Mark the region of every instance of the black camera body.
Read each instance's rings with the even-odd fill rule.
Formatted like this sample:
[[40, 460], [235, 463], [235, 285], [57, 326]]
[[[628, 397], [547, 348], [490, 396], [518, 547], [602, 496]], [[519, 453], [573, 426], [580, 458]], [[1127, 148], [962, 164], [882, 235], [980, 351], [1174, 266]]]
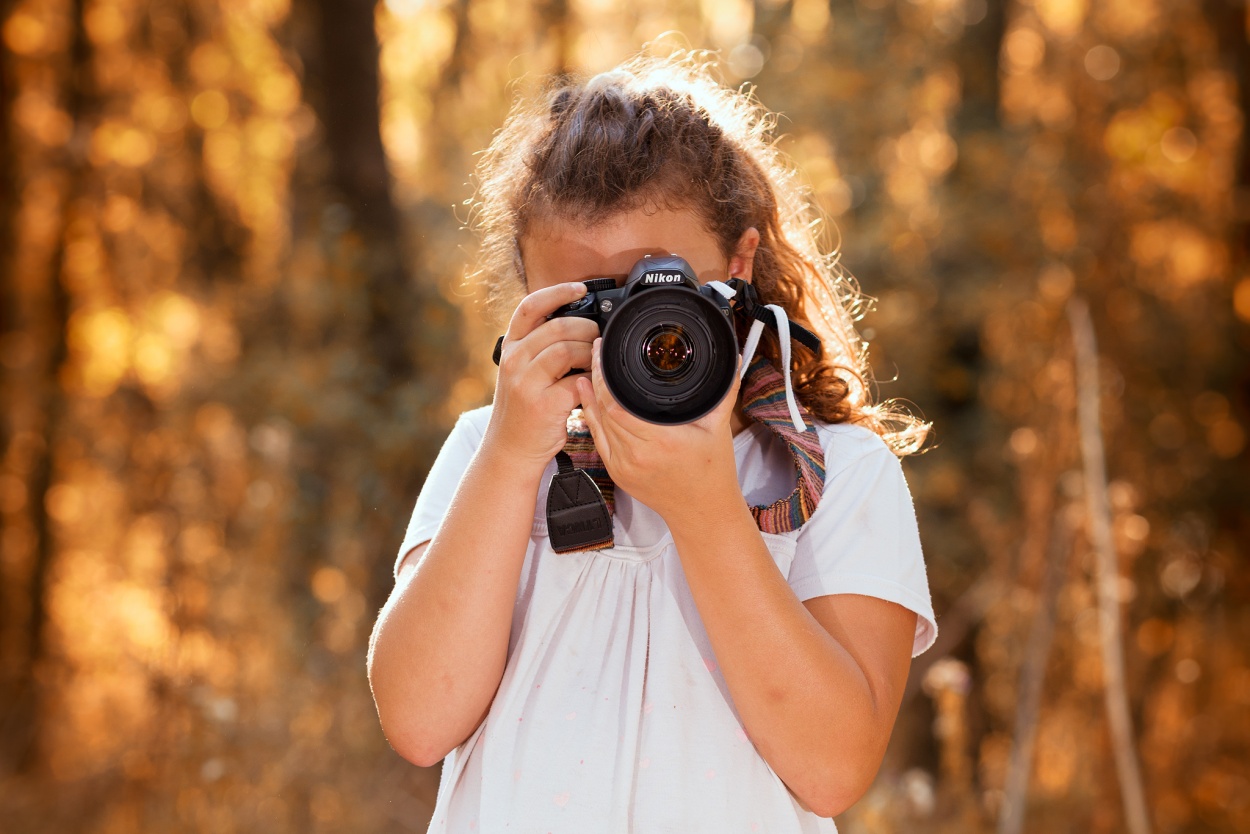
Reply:
[[691, 267], [680, 256], [645, 256], [634, 265], [623, 286], [617, 287], [615, 279], [607, 278], [585, 281], [588, 291], [585, 297], [553, 313], [551, 317], [575, 316], [594, 320], [600, 327], [603, 339], [602, 360], [605, 383], [616, 400], [631, 413], [653, 423], [672, 425], [693, 422], [713, 410], [732, 387], [737, 370], [739, 350], [734, 320], [734, 308], [724, 295], [712, 286], [700, 285]]

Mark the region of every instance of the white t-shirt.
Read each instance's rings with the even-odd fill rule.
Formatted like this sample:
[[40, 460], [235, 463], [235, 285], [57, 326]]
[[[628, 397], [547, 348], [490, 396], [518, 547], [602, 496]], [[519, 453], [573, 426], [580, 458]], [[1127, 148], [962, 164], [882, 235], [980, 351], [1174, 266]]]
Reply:
[[[526, 834], [704, 832], [836, 832], [834, 822], [806, 810], [761, 757], [745, 733], [718, 668], [668, 530], [658, 515], [617, 488], [614, 518], [615, 546], [606, 550], [556, 555], [547, 540], [544, 508], [553, 462], [543, 480], [517, 595], [506, 667], [489, 713], [476, 732], [446, 758], [430, 832], [522, 832]], [[799, 600], [840, 593], [869, 595], [898, 603], [918, 614], [912, 656], [933, 644], [936, 628], [912, 502], [898, 461], [878, 436], [861, 426], [817, 424], [826, 459], [826, 489], [815, 513], [798, 532], [760, 535]], [[419, 497], [395, 568], [412, 548], [433, 538], [487, 425], [490, 407], [463, 414], [440, 452]], [[766, 505], [794, 490], [795, 469], [786, 447], [763, 426], [754, 423], [733, 439], [742, 493], [752, 505]]]

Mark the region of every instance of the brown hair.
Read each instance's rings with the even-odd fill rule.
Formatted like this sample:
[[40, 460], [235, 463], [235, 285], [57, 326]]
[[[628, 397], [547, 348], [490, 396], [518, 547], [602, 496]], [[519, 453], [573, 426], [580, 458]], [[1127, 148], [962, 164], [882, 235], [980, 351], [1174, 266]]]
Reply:
[[[729, 258], [742, 234], [753, 226], [761, 233], [751, 275], [762, 302], [783, 306], [789, 317], [817, 331], [825, 345], [821, 358], [794, 342], [790, 361], [796, 395], [817, 418], [829, 423], [857, 422], [877, 431], [899, 455], [914, 452], [922, 445], [929, 426], [889, 403], [872, 404], [866, 351], [854, 328], [854, 314], [863, 302], [857, 286], [833, 254], [821, 254], [816, 235], [817, 215], [791, 169], [771, 143], [774, 118], [747, 94], [722, 87], [712, 76], [712, 66], [703, 54], [680, 53], [664, 60], [640, 55], [614, 70], [581, 82], [559, 79], [535, 102], [519, 101], [480, 162], [474, 217], [483, 239], [477, 275], [487, 283], [493, 304], [510, 306], [526, 288], [519, 242], [535, 218], [569, 218], [588, 225], [646, 205], [694, 210]], [[780, 368], [778, 338], [767, 329], [758, 350]]]

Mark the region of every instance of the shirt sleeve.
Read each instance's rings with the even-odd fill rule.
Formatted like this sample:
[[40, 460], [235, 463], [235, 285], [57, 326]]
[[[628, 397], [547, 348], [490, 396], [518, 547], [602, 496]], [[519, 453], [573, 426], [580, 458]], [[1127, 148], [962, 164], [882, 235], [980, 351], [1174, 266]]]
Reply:
[[483, 432], [476, 417], [477, 412], [467, 412], [460, 417], [439, 452], [422, 487], [397, 556], [393, 571], [396, 577], [405, 558], [414, 548], [431, 540], [438, 529], [450, 506], [453, 497], [466, 470], [481, 441]]
[[831, 594], [857, 594], [878, 597], [901, 605], [918, 614], [912, 652], [915, 657], [933, 645], [937, 631], [913, 503], [898, 458], [874, 435], [870, 442], [855, 443], [857, 454], [835, 471], [827, 472], [824, 492], [815, 512], [800, 530], [788, 581], [800, 601]]

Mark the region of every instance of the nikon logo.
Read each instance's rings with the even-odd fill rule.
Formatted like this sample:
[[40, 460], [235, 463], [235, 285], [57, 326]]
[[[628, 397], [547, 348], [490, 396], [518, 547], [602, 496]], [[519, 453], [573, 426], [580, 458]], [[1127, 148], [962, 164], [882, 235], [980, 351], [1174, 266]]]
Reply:
[[649, 272], [644, 275], [642, 281], [643, 285], [658, 284], [666, 284], [679, 283], [683, 282], [683, 276], [679, 274], [660, 272]]

